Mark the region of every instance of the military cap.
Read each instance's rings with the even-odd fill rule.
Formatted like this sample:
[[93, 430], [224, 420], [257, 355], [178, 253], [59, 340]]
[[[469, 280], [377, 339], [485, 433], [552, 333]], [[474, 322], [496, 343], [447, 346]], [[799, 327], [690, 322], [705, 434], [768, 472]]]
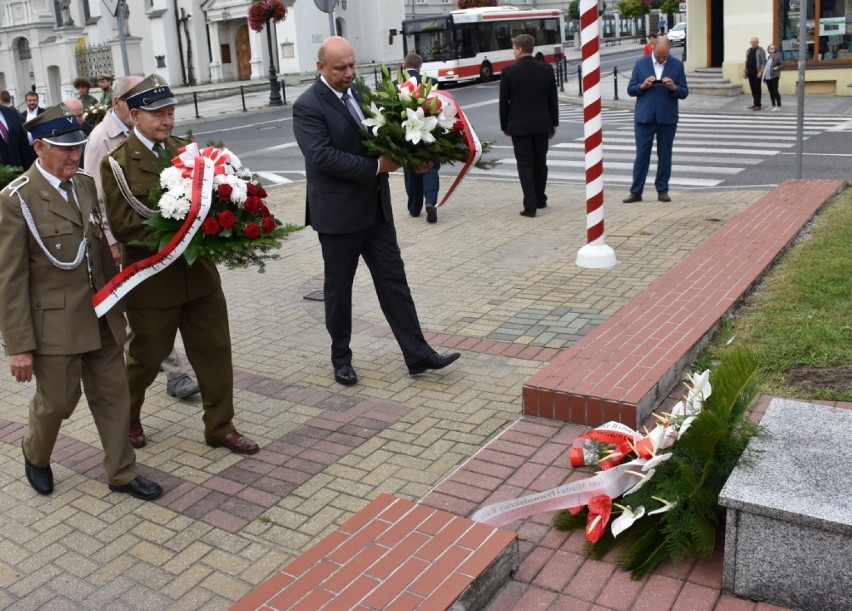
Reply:
[[176, 101], [173, 96], [172, 92], [167, 83], [159, 76], [155, 74], [145, 78], [135, 86], [121, 96], [126, 102], [130, 109], [137, 109], [149, 111], [153, 111], [168, 106], [172, 106], [176, 105]]
[[87, 137], [81, 125], [76, 116], [65, 104], [61, 103], [50, 108], [24, 124], [24, 130], [31, 135], [33, 140], [42, 140], [50, 144], [60, 146], [77, 146], [83, 144], [87, 141]]

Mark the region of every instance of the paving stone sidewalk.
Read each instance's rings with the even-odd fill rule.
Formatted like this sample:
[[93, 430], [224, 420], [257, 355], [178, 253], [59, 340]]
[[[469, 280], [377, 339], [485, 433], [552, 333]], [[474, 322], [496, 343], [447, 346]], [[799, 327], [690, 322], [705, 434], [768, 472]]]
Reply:
[[[236, 425], [264, 448], [256, 456], [240, 457], [203, 445], [200, 398], [180, 402], [166, 395], [164, 375], [150, 388], [143, 417], [150, 444], [137, 454], [146, 474], [165, 485], [166, 495], [152, 504], [107, 492], [98, 438], [84, 402], [62, 429], [53, 462], [57, 488], [51, 497], [39, 497], [24, 480], [20, 445], [34, 384], [20, 385], [4, 374], [0, 383], [0, 608], [28, 609], [109, 608], [225, 609], [383, 492], [414, 500], [423, 498], [498, 433], [520, 418], [520, 385], [557, 352], [607, 318], [763, 193], [755, 190], [697, 194], [672, 192], [673, 203], [607, 204], [607, 240], [620, 262], [611, 270], [584, 270], [573, 264], [586, 235], [583, 187], [550, 187], [550, 206], [534, 219], [519, 217], [521, 194], [517, 185], [468, 179], [443, 209], [435, 226], [406, 215], [401, 175], [391, 178], [399, 238], [421, 321], [429, 339], [440, 351], [462, 350], [463, 358], [442, 374], [410, 377], [379, 308], [366, 267], [361, 265], [354, 287], [354, 364], [361, 382], [346, 388], [333, 382], [321, 303], [302, 298], [322, 285], [322, 258], [312, 229], [292, 235], [266, 272], [224, 271], [222, 277], [229, 303], [236, 376]], [[283, 221], [302, 222], [305, 184], [294, 184], [272, 191], [269, 205]]]

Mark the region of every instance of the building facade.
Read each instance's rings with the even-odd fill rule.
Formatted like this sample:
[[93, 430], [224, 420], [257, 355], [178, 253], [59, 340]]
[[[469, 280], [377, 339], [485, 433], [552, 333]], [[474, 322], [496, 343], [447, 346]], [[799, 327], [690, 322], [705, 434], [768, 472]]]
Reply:
[[[247, 14], [251, 0], [0, 0], [0, 88], [9, 90], [16, 106], [21, 107], [26, 91], [38, 91], [44, 105], [52, 105], [75, 93], [72, 82], [80, 75], [94, 80], [100, 74], [159, 74], [174, 87], [217, 82], [261, 80], [269, 77], [270, 43], [267, 31], [255, 32], [248, 27]], [[283, 0], [288, 9], [287, 18], [272, 28], [272, 53], [278, 75], [306, 75], [315, 72], [318, 45], [334, 30], [352, 42], [359, 62], [398, 62], [402, 56], [402, 40], [397, 35], [404, 17], [404, 0], [340, 0], [331, 17], [318, 9], [314, 0]], [[129, 9], [120, 29], [114, 12], [121, 1]]]

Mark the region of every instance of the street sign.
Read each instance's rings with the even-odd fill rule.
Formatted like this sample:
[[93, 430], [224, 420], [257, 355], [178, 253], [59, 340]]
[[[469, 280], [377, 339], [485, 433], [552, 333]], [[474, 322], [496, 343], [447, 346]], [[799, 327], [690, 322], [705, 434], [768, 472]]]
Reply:
[[314, 0], [315, 4], [319, 10], [325, 13], [331, 13], [337, 5], [339, 0]]
[[118, 5], [121, 0], [101, 0], [107, 9], [110, 15], [116, 16], [117, 12]]
[[685, 2], [680, 2], [679, 5], [679, 12], [681, 13], [685, 13], [687, 9], [687, 3]]

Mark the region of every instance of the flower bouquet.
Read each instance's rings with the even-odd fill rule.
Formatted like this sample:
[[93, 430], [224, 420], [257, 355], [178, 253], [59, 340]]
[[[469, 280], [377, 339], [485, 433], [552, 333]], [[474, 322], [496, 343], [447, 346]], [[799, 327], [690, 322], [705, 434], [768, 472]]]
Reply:
[[248, 22], [251, 29], [257, 32], [261, 32], [266, 24], [267, 20], [277, 23], [286, 18], [287, 9], [281, 0], [257, 0], [250, 5], [248, 12]]
[[364, 142], [365, 147], [373, 154], [386, 156], [408, 169], [419, 168], [431, 162], [442, 163], [467, 162], [475, 154], [474, 165], [484, 169], [493, 166], [481, 160], [481, 154], [490, 150], [490, 145], [480, 143], [473, 130], [450, 94], [439, 90], [426, 76], [419, 85], [413, 77], [406, 80], [406, 74], [400, 71], [397, 80], [393, 80], [387, 67], [382, 66], [382, 79], [373, 91], [368, 89], [361, 80], [358, 84], [363, 112], [367, 118], [363, 122], [371, 134]]
[[484, 7], [497, 7], [497, 0], [458, 0], [457, 5], [459, 9], [464, 9]]
[[149, 201], [156, 206], [158, 214], [144, 221], [151, 228], [147, 240], [138, 244], [154, 250], [163, 250], [175, 237], [186, 222], [194, 200], [199, 195], [192, 178], [192, 171], [199, 157], [211, 158], [214, 167], [209, 196], [209, 207], [197, 230], [186, 243], [182, 256], [191, 264], [199, 257], [232, 268], [256, 265], [263, 271], [266, 260], [279, 258], [272, 251], [280, 247], [282, 238], [299, 227], [283, 224], [271, 214], [264, 200], [267, 194], [264, 188], [252, 180], [252, 173], [242, 166], [238, 158], [228, 150], [212, 147], [201, 149], [193, 142], [180, 150], [178, 156], [160, 172], [160, 187], [151, 191]]
[[83, 115], [83, 121], [93, 126], [98, 124], [102, 121], [109, 110], [109, 106], [97, 104], [93, 104], [86, 109]]
[[718, 505], [718, 496], [725, 482], [740, 458], [756, 426], [745, 418], [745, 411], [755, 394], [753, 378], [758, 366], [758, 358], [748, 350], [736, 348], [727, 352], [714, 370], [687, 377], [688, 395], [667, 413], [655, 416], [660, 422], [645, 436], [619, 423], [609, 422], [577, 438], [568, 454], [573, 467], [588, 465], [598, 469], [593, 477], [520, 499], [491, 505], [476, 512], [472, 519], [498, 526], [541, 511], [560, 510], [553, 519], [554, 526], [561, 530], [584, 530], [587, 552], [599, 559], [618, 546], [625, 551], [616, 562], [621, 568], [632, 571], [631, 578], [642, 579], [667, 557], [677, 561], [685, 557], [708, 557], [714, 550], [717, 526], [724, 521], [724, 509]]

